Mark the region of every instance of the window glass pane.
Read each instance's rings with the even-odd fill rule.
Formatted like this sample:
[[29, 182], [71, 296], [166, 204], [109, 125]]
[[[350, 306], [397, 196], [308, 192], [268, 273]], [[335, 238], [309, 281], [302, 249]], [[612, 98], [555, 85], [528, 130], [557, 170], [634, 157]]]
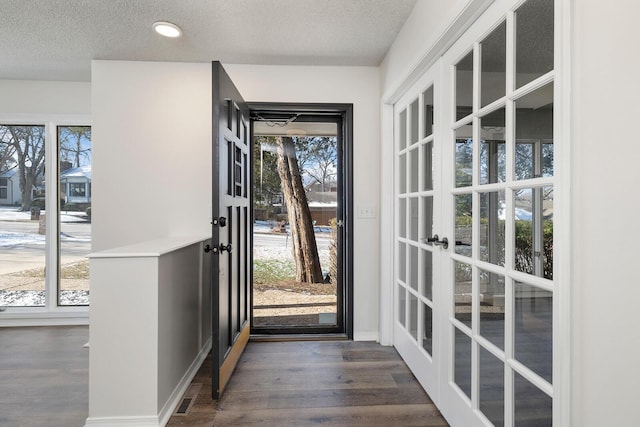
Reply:
[[431, 300], [433, 299], [433, 261], [433, 257], [431, 252], [427, 250], [422, 250], [422, 262], [423, 280], [422, 295]]
[[419, 238], [419, 198], [415, 197], [409, 199], [410, 215], [410, 239], [417, 242]]
[[398, 289], [398, 321], [406, 328], [406, 289], [402, 286], [399, 285], [397, 289]]
[[480, 260], [494, 264], [504, 266], [505, 260], [505, 192], [502, 190], [493, 192], [483, 193], [479, 193], [480, 203], [480, 251], [479, 256]]
[[553, 424], [552, 419], [552, 398], [517, 373], [514, 373], [514, 422], [515, 426], [536, 427], [551, 427]]
[[473, 150], [472, 127], [470, 126], [464, 126], [456, 130], [455, 152], [456, 164], [456, 187], [472, 186], [473, 158]]
[[431, 308], [426, 304], [422, 303], [423, 311], [423, 333], [422, 346], [425, 351], [430, 355], [432, 354], [433, 344], [433, 313]]
[[410, 128], [410, 144], [416, 143], [419, 139], [419, 107], [418, 109], [419, 103], [417, 98], [410, 106], [411, 115]]
[[430, 136], [433, 132], [434, 110], [434, 93], [433, 86], [430, 86], [427, 90], [423, 92], [424, 114], [424, 137]]
[[516, 10], [515, 18], [516, 26], [516, 87], [518, 88], [530, 82], [553, 69], [554, 51], [554, 0], [529, 0]]
[[419, 268], [418, 259], [419, 249], [415, 246], [409, 245], [410, 255], [410, 285], [414, 290], [418, 290], [418, 276]]
[[433, 160], [432, 162], [433, 154], [433, 141], [425, 143], [422, 147], [423, 159], [422, 158], [423, 163], [421, 167], [423, 171], [423, 179], [422, 190], [433, 190]]
[[471, 51], [459, 62], [455, 65], [455, 78], [456, 100], [456, 109], [457, 115], [456, 120], [459, 120], [472, 112], [473, 100], [473, 51]]
[[472, 355], [471, 350], [472, 344], [471, 339], [465, 333], [454, 327], [455, 332], [454, 351], [455, 358], [454, 369], [454, 381], [463, 392], [471, 399], [471, 361]]
[[553, 276], [553, 187], [541, 187], [520, 189], [514, 192], [515, 250], [515, 268], [519, 271], [552, 280]]
[[480, 334], [489, 341], [504, 351], [504, 331], [505, 309], [505, 290], [504, 277], [484, 270], [479, 270], [479, 280], [480, 278], [479, 286], [481, 303], [480, 304]]
[[504, 366], [502, 361], [497, 358], [491, 353], [480, 346], [479, 363], [479, 407], [482, 412], [493, 424], [496, 427], [504, 426]]
[[417, 329], [418, 323], [418, 300], [416, 296], [410, 293], [409, 296], [410, 301], [409, 312], [409, 331], [412, 337], [417, 341], [418, 335]]
[[516, 136], [515, 180], [528, 179], [539, 177], [548, 177], [553, 176], [554, 167], [553, 148], [553, 85], [549, 84], [521, 98], [516, 101], [516, 118], [515, 122]]
[[60, 234], [59, 261], [60, 265], [59, 286], [59, 305], [84, 305], [89, 304], [89, 261], [86, 257], [91, 252], [91, 161], [92, 157], [91, 134], [91, 127], [85, 126], [58, 127], [60, 212], [59, 218]]
[[455, 294], [454, 298], [455, 310], [455, 318], [471, 328], [472, 324], [472, 269], [471, 265], [462, 262], [454, 261], [455, 275], [455, 286], [454, 290]]
[[[45, 126], [24, 126], [0, 125], [0, 174], [5, 184], [0, 203], [0, 306], [45, 306], [45, 240], [47, 211], [45, 207]], [[22, 178], [26, 185], [19, 184]]]
[[407, 134], [406, 130], [407, 120], [407, 110], [405, 109], [400, 113], [399, 118], [398, 128], [399, 134], [399, 149], [400, 151], [406, 148], [407, 144], [406, 139], [407, 141]]
[[483, 107], [505, 95], [506, 79], [506, 23], [502, 22], [494, 31], [481, 42], [481, 106]]
[[472, 194], [461, 194], [455, 196], [455, 207], [456, 211], [455, 224], [455, 253], [471, 257], [472, 251]]
[[505, 136], [505, 109], [501, 108], [481, 118], [480, 164], [480, 184], [487, 184], [492, 183], [505, 182], [506, 178]]
[[517, 283], [514, 292], [514, 332], [515, 340], [514, 355], [517, 360], [539, 375], [550, 383], [552, 382], [552, 328], [553, 296], [551, 292], [529, 285]]

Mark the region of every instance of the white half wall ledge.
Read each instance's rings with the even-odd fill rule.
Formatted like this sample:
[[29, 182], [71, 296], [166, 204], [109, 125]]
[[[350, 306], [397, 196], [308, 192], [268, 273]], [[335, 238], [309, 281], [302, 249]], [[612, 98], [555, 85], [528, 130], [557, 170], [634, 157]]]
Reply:
[[359, 332], [355, 331], [354, 334], [354, 341], [370, 341], [379, 342], [379, 336], [378, 332]]

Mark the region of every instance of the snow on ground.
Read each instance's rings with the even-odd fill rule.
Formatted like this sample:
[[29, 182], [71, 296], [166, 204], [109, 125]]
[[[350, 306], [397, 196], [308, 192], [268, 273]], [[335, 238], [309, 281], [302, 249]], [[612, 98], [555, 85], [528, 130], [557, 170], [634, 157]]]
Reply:
[[[31, 214], [29, 211], [25, 212], [21, 212], [19, 208], [2, 206], [0, 209], [0, 221], [31, 221]], [[77, 211], [62, 211], [60, 214], [60, 222], [64, 223], [83, 222], [87, 222], [87, 215], [85, 212]], [[41, 210], [41, 215], [46, 215], [46, 210]]]
[[[25, 307], [44, 306], [45, 302], [45, 291], [21, 290], [17, 291], [3, 290], [0, 293], [0, 306], [9, 307]], [[60, 305], [89, 305], [89, 291], [85, 290], [64, 290], [60, 292]]]

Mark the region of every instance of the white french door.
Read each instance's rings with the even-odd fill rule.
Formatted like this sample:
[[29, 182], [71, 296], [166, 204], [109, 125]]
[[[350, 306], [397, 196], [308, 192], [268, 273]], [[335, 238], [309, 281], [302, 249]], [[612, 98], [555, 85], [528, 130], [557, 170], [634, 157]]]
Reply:
[[554, 219], [554, 202], [558, 181], [555, 170], [560, 151], [554, 137], [558, 125], [555, 53], [557, 24], [554, 0], [496, 1], [407, 92], [394, 106], [396, 137], [396, 239], [394, 344], [448, 421], [455, 426], [551, 426], [560, 411], [559, 393], [553, 377], [558, 374], [559, 326], [558, 280], [554, 276], [554, 251], [559, 245]]

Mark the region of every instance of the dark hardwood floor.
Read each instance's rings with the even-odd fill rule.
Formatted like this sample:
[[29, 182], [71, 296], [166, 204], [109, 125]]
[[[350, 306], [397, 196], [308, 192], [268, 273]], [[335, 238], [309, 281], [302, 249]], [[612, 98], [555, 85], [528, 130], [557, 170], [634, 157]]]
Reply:
[[185, 414], [175, 414], [167, 426], [311, 426], [316, 425], [339, 426], [448, 426], [446, 422], [393, 348], [367, 342], [333, 341], [308, 341], [304, 342], [250, 342], [221, 400], [214, 403], [210, 397], [210, 364], [207, 360], [192, 383], [191, 389], [186, 393], [183, 407]]
[[[167, 426], [393, 426], [447, 426], [446, 422], [393, 348], [367, 342], [333, 341], [293, 342], [250, 342], [221, 400], [217, 402], [211, 400], [210, 360], [205, 361], [186, 394], [180, 409], [182, 414], [174, 413]], [[88, 326], [73, 327], [19, 328], [0, 328], [0, 427], [82, 427], [88, 414], [88, 349], [82, 347], [88, 341]]]
[[0, 427], [78, 427], [83, 426], [88, 415], [88, 372], [89, 350], [82, 346], [88, 341], [89, 331], [88, 326], [76, 326], [72, 327], [38, 327], [0, 328]]

